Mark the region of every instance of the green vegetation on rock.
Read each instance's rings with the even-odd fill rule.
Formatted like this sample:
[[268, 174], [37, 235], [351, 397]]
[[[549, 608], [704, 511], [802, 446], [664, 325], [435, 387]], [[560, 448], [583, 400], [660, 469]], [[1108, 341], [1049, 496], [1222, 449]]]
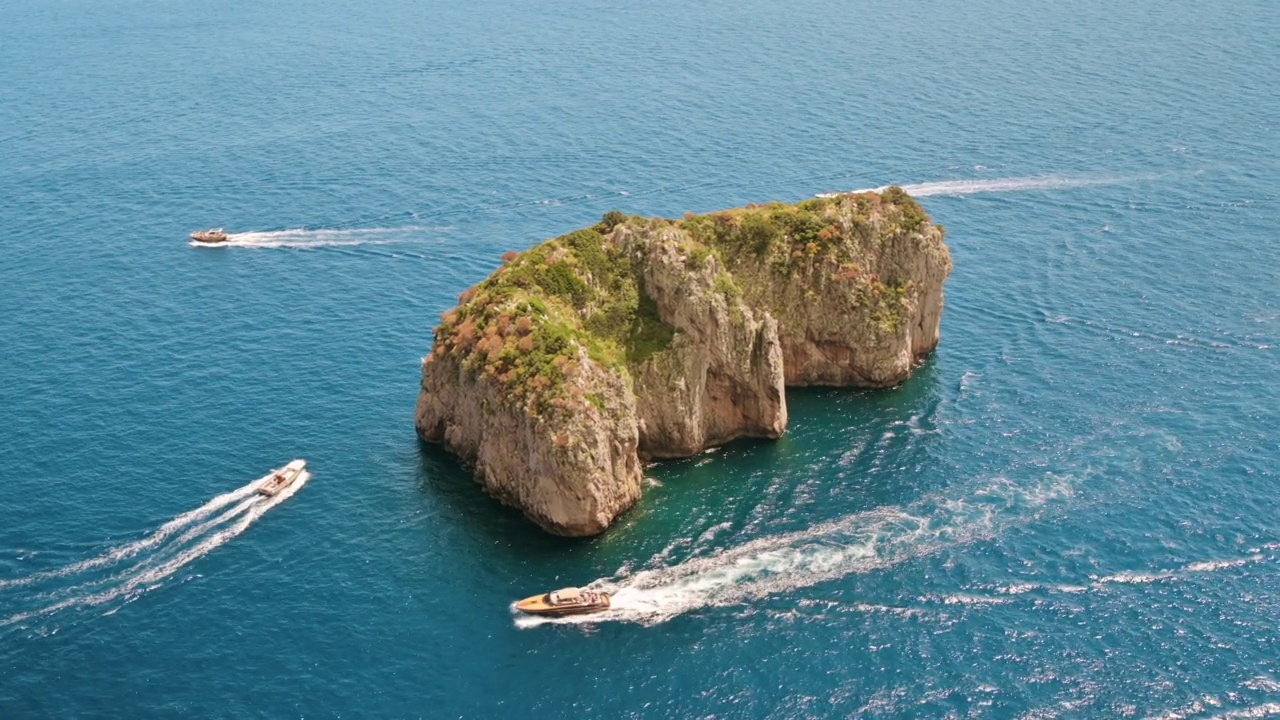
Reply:
[[794, 204], [776, 203], [758, 204], [701, 215], [689, 214], [677, 224], [702, 246], [719, 251], [732, 264], [765, 261], [776, 271], [785, 274], [795, 273], [815, 261], [831, 257], [842, 262], [851, 260], [853, 248], [869, 248], [875, 244], [880, 234], [900, 228], [908, 232], [918, 230], [929, 218], [915, 201], [899, 187], [893, 185], [881, 194], [871, 192], [814, 198]]
[[660, 320], [655, 302], [644, 294], [638, 269], [633, 261], [607, 242], [601, 232], [629, 219], [613, 210], [598, 224], [545, 242], [512, 257], [489, 278], [459, 296], [459, 306], [442, 316], [429, 362], [444, 354], [457, 359], [468, 372], [500, 382], [512, 397], [527, 402], [531, 413], [542, 414], [588, 402], [600, 408], [600, 397], [584, 393], [568, 380], [574, 376], [579, 348], [585, 349], [591, 359], [628, 377], [627, 365], [638, 363], [669, 346], [675, 330]]
[[795, 204], [772, 202], [699, 215], [689, 213], [681, 220], [636, 217], [610, 210], [597, 224], [547, 241], [525, 251], [503, 255], [504, 264], [487, 279], [459, 296], [459, 306], [443, 315], [428, 362], [447, 355], [473, 376], [491, 378], [533, 415], [555, 410], [604, 406], [601, 397], [571, 382], [578, 368], [580, 348], [593, 362], [618, 373], [629, 384], [633, 368], [669, 348], [676, 330], [661, 320], [656, 303], [645, 293], [640, 260], [626, 255], [609, 237], [620, 225], [637, 234], [676, 231], [675, 241], [688, 269], [700, 273], [716, 262], [713, 290], [724, 298], [735, 321], [743, 319], [739, 299], [768, 310], [781, 320], [797, 320], [821, 294], [835, 287], [857, 307], [865, 307], [874, 330], [891, 335], [899, 330], [911, 287], [900, 278], [881, 278], [868, 271], [885, 237], [919, 230], [930, 218], [902, 188], [890, 187], [881, 193], [869, 192], [809, 199]]
[[457, 307], [443, 314], [424, 365], [414, 424], [425, 441], [440, 442], [474, 466], [477, 477], [493, 497], [517, 506], [547, 531], [567, 535], [595, 535], [640, 498], [643, 459], [687, 456], [740, 437], [778, 438], [786, 429], [788, 386], [892, 387], [910, 374], [913, 364], [937, 344], [943, 303], [942, 285], [952, 266], [941, 232], [905, 192], [893, 187], [881, 193], [851, 193], [788, 204], [776, 202], [668, 220], [608, 212], [596, 224], [503, 256], [502, 263], [488, 278], [459, 295]]
[[746, 296], [749, 305], [765, 307], [782, 319], [798, 320], [794, 313], [805, 313], [807, 305], [788, 294], [800, 291], [813, 300], [817, 294], [829, 291], [833, 282], [858, 305], [868, 307], [875, 330], [889, 335], [898, 332], [907, 291], [900, 278], [881, 278], [868, 271], [887, 236], [918, 231], [930, 220], [918, 203], [896, 185], [880, 193], [868, 192], [813, 198], [794, 204], [771, 202], [700, 215], [690, 214], [674, 224], [690, 236], [687, 244], [690, 267], [700, 267], [710, 255], [721, 259], [732, 276], [732, 286], [717, 279], [717, 287], [728, 297]]

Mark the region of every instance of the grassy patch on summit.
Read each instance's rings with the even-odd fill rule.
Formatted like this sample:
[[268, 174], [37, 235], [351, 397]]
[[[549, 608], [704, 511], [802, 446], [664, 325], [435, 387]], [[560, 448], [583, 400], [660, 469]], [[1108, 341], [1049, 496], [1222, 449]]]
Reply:
[[585, 349], [592, 360], [629, 378], [629, 369], [669, 347], [676, 331], [660, 319], [655, 302], [645, 293], [639, 264], [605, 239], [621, 223], [640, 233], [676, 228], [686, 267], [701, 272], [714, 260], [719, 266], [713, 288], [736, 308], [738, 298], [770, 309], [776, 317], [800, 316], [812, 306], [802, 302], [778, 300], [780, 289], [801, 287], [812, 298], [832, 281], [872, 310], [872, 319], [880, 332], [896, 332], [910, 288], [901, 279], [876, 277], [866, 265], [886, 237], [919, 230], [930, 218], [902, 188], [890, 187], [881, 193], [870, 192], [809, 199], [795, 204], [771, 202], [700, 215], [689, 213], [681, 221], [627, 216], [615, 210], [605, 214], [599, 223], [544, 242], [521, 253], [504, 253], [503, 264], [488, 278], [459, 296], [459, 306], [443, 315], [427, 363], [445, 355], [458, 361], [467, 372], [499, 381], [510, 398], [520, 399], [533, 414], [601, 404], [599, 398], [573, 381], [580, 349]]
[[655, 302], [644, 294], [638, 269], [631, 259], [606, 242], [603, 234], [628, 218], [615, 211], [605, 215], [600, 224], [549, 240], [521, 253], [503, 256], [507, 262], [484, 281], [460, 295], [458, 307], [442, 316], [429, 362], [438, 354], [456, 357], [468, 372], [498, 381], [513, 397], [534, 401], [530, 410], [541, 413], [568, 408], [579, 402], [594, 402], [572, 383], [578, 348], [584, 348], [595, 362], [625, 372], [628, 364], [638, 363], [669, 346], [675, 331], [659, 319]]
[[871, 192], [808, 199], [794, 204], [776, 202], [757, 204], [700, 215], [690, 214], [676, 224], [706, 249], [694, 249], [690, 256], [701, 259], [708, 252], [719, 252], [732, 263], [764, 261], [781, 274], [793, 273], [815, 260], [831, 255], [841, 262], [853, 260], [848, 248], [871, 245], [879, 234], [917, 230], [930, 220], [919, 204], [898, 186], [891, 186], [881, 193]]

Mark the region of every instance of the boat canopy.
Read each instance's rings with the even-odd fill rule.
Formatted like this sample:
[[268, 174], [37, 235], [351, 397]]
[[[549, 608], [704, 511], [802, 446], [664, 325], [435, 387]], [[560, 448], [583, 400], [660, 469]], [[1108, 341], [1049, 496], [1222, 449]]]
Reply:
[[551, 604], [574, 603], [580, 602], [582, 599], [581, 591], [577, 588], [565, 588], [551, 593]]

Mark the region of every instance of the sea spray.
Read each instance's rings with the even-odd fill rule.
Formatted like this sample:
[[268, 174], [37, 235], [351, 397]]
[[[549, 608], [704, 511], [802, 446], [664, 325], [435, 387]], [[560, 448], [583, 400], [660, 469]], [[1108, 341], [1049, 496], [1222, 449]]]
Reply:
[[[28, 605], [36, 601], [45, 602], [56, 599], [77, 598], [94, 594], [98, 588], [113, 587], [137, 575], [141, 571], [173, 555], [192, 542], [207, 536], [210, 532], [235, 518], [243, 515], [256, 506], [262, 504], [263, 498], [255, 495], [244, 500], [213, 518], [192, 526], [177, 536], [167, 541], [152, 552], [139, 558], [132, 564], [106, 575], [95, 577], [86, 574], [78, 578], [72, 578], [60, 586], [50, 588], [46, 587], [38, 594], [32, 594], [23, 599]], [[48, 606], [60, 608], [66, 605], [60, 600]]]
[[[1023, 177], [980, 179], [965, 179], [903, 184], [899, 186], [913, 197], [948, 196], [960, 196], [984, 193], [1009, 192], [1061, 189], [1112, 184], [1123, 180], [1122, 178], [1100, 177], [1040, 176], [1036, 177]], [[848, 193], [882, 192], [891, 186], [885, 185], [848, 191]], [[830, 197], [847, 193], [822, 193], [818, 197]]]
[[614, 621], [657, 624], [698, 608], [732, 606], [799, 589], [852, 574], [867, 573], [941, 550], [996, 536], [1003, 528], [1034, 518], [1048, 502], [1069, 497], [1075, 489], [1074, 477], [1049, 474], [1041, 481], [1024, 487], [999, 477], [965, 496], [930, 496], [903, 507], [889, 506], [856, 513], [802, 531], [763, 537], [709, 556], [631, 573], [625, 570], [590, 583], [587, 588], [611, 594], [611, 609], [603, 613], [555, 618], [517, 615], [515, 623], [523, 629], [547, 623], [574, 624]]
[[1119, 179], [1106, 177], [1082, 177], [1042, 176], [989, 179], [957, 180], [908, 184], [900, 186], [907, 192], [915, 197], [946, 196], [956, 196], [996, 192], [1012, 192], [1059, 189], [1103, 185], [1115, 183]]
[[1104, 575], [1092, 574], [1075, 584], [1060, 582], [1041, 582], [1022, 580], [1007, 583], [981, 584], [968, 587], [965, 592], [919, 598], [923, 602], [939, 602], [945, 604], [953, 604], [971, 599], [973, 604], [1005, 602], [1001, 598], [1028, 596], [1032, 602], [1041, 602], [1046, 596], [1061, 595], [1101, 594], [1115, 592], [1123, 592], [1125, 588], [1160, 583], [1174, 583], [1194, 581], [1197, 576], [1230, 570], [1264, 562], [1274, 564], [1280, 559], [1276, 554], [1264, 553], [1254, 547], [1247, 556], [1193, 561], [1176, 568], [1160, 568], [1135, 571], [1122, 571]]
[[112, 565], [132, 557], [145, 550], [155, 547], [184, 528], [253, 493], [271, 475], [267, 475], [232, 491], [217, 496], [198, 508], [179, 515], [168, 521], [155, 531], [141, 539], [111, 548], [97, 556], [57, 568], [11, 579], [0, 579], [0, 590], [25, 586], [55, 578], [61, 578]]
[[[298, 249], [395, 244], [423, 238], [423, 233], [442, 230], [448, 228], [408, 225], [400, 227], [370, 227], [341, 229], [321, 228], [316, 229], [294, 228], [278, 230], [229, 233], [226, 241], [215, 243], [192, 241], [188, 245], [205, 248]], [[900, 186], [911, 195], [917, 197], [969, 195], [983, 193], [1047, 190], [1102, 185], [1120, 182], [1123, 178], [1106, 177], [1034, 176], [984, 179], [961, 179], [904, 184]], [[554, 201], [533, 200], [489, 206], [467, 206], [434, 213], [413, 213], [414, 217], [428, 217], [444, 215], [467, 215], [499, 208], [508, 210], [523, 206], [557, 204], [595, 200], [594, 195], [581, 195]], [[680, 189], [663, 187], [630, 194], [645, 195], [666, 193]], [[798, 176], [797, 181], [830, 179], [831, 175]], [[848, 192], [882, 192], [890, 186], [885, 185]], [[830, 196], [843, 193], [824, 193], [819, 196]], [[698, 187], [706, 183], [689, 186]]]
[[192, 247], [267, 249], [284, 248], [299, 249], [333, 247], [349, 247], [365, 245], [384, 245], [423, 239], [423, 233], [436, 229], [420, 226], [379, 227], [344, 229], [307, 229], [299, 228], [271, 231], [255, 231], [236, 233], [229, 233], [226, 241], [217, 243], [189, 242]]
[[[303, 471], [296, 480], [274, 497], [259, 496], [252, 493], [271, 476], [265, 476], [233, 492], [222, 495], [197, 509], [179, 516], [161, 528], [172, 527], [166, 535], [144, 547], [137, 547], [142, 541], [111, 550], [96, 558], [42, 574], [42, 579], [57, 577], [70, 578], [73, 583], [43, 593], [14, 599], [14, 604], [47, 603], [53, 596], [62, 598], [34, 609], [18, 612], [0, 620], [0, 628], [21, 623], [35, 617], [46, 617], [67, 609], [101, 606], [121, 598], [126, 602], [157, 586], [180, 569], [240, 535], [268, 511], [292, 497], [309, 479], [311, 473]], [[136, 548], [133, 555], [148, 549], [152, 550], [123, 570], [105, 578], [85, 578], [87, 572], [112, 563], [98, 561], [108, 557], [125, 558], [118, 551], [127, 547]], [[214, 518], [198, 524], [191, 524], [238, 499], [242, 501]], [[189, 525], [185, 532], [166, 541], [176, 530]], [[21, 581], [28, 578], [18, 578], [9, 587], [34, 583]], [[143, 541], [148, 541], [160, 535], [158, 530]]]

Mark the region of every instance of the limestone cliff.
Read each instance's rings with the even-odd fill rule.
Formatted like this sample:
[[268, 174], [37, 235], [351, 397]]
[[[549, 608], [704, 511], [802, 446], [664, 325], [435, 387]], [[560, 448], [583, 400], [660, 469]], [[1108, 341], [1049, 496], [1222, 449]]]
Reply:
[[940, 231], [900, 188], [885, 191], [741, 208], [672, 221], [607, 214], [601, 223], [506, 257], [493, 276], [459, 296], [459, 306], [443, 315], [424, 367], [415, 423], [421, 437], [443, 444], [473, 466], [477, 479], [495, 498], [518, 507], [545, 530], [564, 535], [595, 535], [640, 498], [640, 457], [680, 457], [744, 436], [778, 438], [787, 423], [784, 385], [891, 385], [907, 377], [913, 363], [937, 344], [944, 281], [952, 265]]
[[618, 513], [634, 504], [640, 497], [641, 477], [634, 401], [621, 374], [602, 369], [579, 348], [565, 356], [558, 369], [573, 386], [584, 390], [556, 399], [565, 404], [540, 409], [537, 398], [513, 399], [502, 381], [489, 374], [468, 370], [465, 360], [446, 352], [424, 364], [423, 386], [416, 413], [419, 434], [426, 440], [440, 442], [472, 465], [476, 476], [486, 490], [498, 500], [520, 508], [547, 531], [567, 535], [595, 534], [603, 530]]
[[673, 336], [666, 348], [632, 365], [642, 454], [651, 457], [685, 457], [710, 446], [747, 436], [777, 438], [786, 426], [783, 365], [777, 325], [767, 311], [758, 315], [742, 302], [731, 282], [726, 287], [720, 261], [712, 257], [696, 268], [688, 264], [683, 233], [672, 227], [636, 229], [626, 225], [616, 228], [609, 241], [629, 256], [637, 270], [639, 285], [654, 304], [658, 320], [673, 328]]
[[933, 225], [920, 207], [902, 190], [893, 186], [882, 193], [850, 194], [792, 205], [775, 204], [690, 218], [683, 223], [697, 239], [723, 256], [751, 306], [770, 311], [779, 322], [787, 385], [891, 386], [907, 378], [914, 363], [935, 348], [939, 338], [943, 283], [952, 268], [941, 227]]

